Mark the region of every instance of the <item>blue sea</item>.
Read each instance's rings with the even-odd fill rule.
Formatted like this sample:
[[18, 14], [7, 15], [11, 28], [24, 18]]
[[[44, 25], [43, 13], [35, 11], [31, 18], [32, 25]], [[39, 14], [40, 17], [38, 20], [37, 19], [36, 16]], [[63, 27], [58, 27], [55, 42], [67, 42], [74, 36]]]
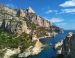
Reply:
[[[56, 37], [49, 38], [51, 37], [41, 39], [40, 41], [45, 44], [51, 45], [50, 44], [53, 46], [58, 42], [62, 40], [64, 40], [64, 39], [68, 34], [68, 32], [74, 32], [75, 34], [75, 30], [65, 30], [64, 33], [61, 33], [55, 36]], [[56, 49], [50, 46], [45, 47], [38, 55], [27, 57], [30, 58], [55, 58], [56, 56]]]

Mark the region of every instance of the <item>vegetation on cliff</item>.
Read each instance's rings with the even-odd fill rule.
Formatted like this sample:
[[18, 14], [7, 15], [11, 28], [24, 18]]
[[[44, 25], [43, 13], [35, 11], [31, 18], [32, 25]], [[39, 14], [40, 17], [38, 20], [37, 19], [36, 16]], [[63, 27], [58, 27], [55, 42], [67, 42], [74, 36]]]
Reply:
[[[30, 46], [34, 46], [35, 42], [32, 42], [33, 35], [36, 35], [37, 38], [45, 36], [49, 36], [50, 33], [55, 32], [57, 33], [60, 32], [60, 28], [54, 27], [51, 25], [49, 21], [45, 20], [41, 17], [36, 15], [32, 12], [27, 12], [27, 10], [22, 10], [21, 12], [17, 12], [17, 10], [14, 10], [7, 7], [1, 6], [0, 7], [0, 28], [1, 26], [0, 31], [0, 50], [6, 48], [8, 49], [9, 47], [9, 49], [14, 48], [20, 47], [21, 51], [22, 52]], [[1, 55], [1, 51], [0, 53]]]
[[32, 43], [31, 38], [31, 36], [25, 33], [22, 33], [22, 35], [18, 36], [15, 34], [11, 34], [5, 31], [1, 30], [0, 31], [0, 49], [7, 48], [18, 48], [16, 47], [20, 46], [25, 49], [32, 45], [34, 45], [34, 43]]

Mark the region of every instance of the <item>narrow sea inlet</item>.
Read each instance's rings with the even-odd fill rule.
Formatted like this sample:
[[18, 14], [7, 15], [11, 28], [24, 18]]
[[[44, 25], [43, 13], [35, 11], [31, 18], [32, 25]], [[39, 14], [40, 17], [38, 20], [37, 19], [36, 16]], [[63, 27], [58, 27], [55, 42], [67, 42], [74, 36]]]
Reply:
[[48, 38], [44, 38], [39, 41], [43, 42], [44, 44], [48, 44], [48, 46], [43, 49], [38, 55], [32, 56], [27, 57], [29, 58], [56, 58], [57, 54], [57, 49], [54, 48], [56, 47], [54, 47], [56, 43], [60, 42], [60, 41], [65, 39], [69, 32], [71, 32], [75, 33], [75, 30], [65, 30], [64, 33], [61, 33], [55, 36], [56, 37]]

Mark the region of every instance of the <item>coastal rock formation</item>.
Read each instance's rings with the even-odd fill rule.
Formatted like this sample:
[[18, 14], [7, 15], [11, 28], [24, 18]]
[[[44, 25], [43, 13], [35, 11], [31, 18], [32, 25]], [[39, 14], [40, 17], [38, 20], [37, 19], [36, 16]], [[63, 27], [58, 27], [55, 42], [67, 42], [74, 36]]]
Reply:
[[[18, 46], [18, 45], [22, 47], [22, 50], [25, 50], [25, 52], [19, 55], [22, 55], [20, 56], [24, 55], [26, 57], [30, 55], [34, 55], [40, 53], [42, 45], [39, 41], [40, 36], [41, 37], [50, 36], [50, 37], [59, 33], [60, 32], [60, 28], [59, 28], [55, 26], [53, 28], [53, 25], [50, 21], [46, 20], [40, 16], [37, 15], [34, 10], [30, 7], [26, 9], [13, 9], [3, 5], [0, 5], [0, 29], [3, 30], [0, 35], [3, 36], [1, 40], [2, 40], [1, 43], [2, 45], [4, 42], [4, 46], [1, 45], [0, 44], [1, 48], [5, 47], [5, 48], [9, 47], [10, 49], [9, 48], [5, 54], [4, 58], [7, 58], [5, 57], [9, 58], [11, 55], [16, 54], [18, 53], [16, 51], [18, 50], [11, 50], [12, 46], [11, 48], [11, 45], [14, 47], [13, 44], [14, 41], [16, 43], [14, 44], [17, 48]], [[30, 47], [28, 46], [33, 45], [32, 42], [33, 41], [34, 42], [35, 40], [36, 44], [34, 46]], [[12, 44], [10, 45], [5, 43], [10, 43]], [[7, 32], [8, 33], [4, 33], [3, 31]], [[4, 41], [4, 37], [5, 39], [7, 41]], [[11, 35], [12, 33], [13, 35], [14, 36]], [[11, 51], [10, 52], [10, 53], [7, 52]], [[13, 42], [10, 42], [11, 41]]]
[[64, 54], [64, 58], [75, 58], [75, 34], [71, 32], [69, 32], [68, 36], [63, 40], [62, 51], [63, 56]]
[[[34, 33], [34, 34], [38, 32], [36, 31], [38, 31], [41, 26], [41, 30], [42, 28], [45, 29], [44, 31], [40, 32], [41, 35], [41, 33], [46, 35], [49, 36], [47, 35], [52, 36], [49, 34], [53, 33], [54, 35], [58, 32], [60, 32], [60, 28], [56, 27], [57, 26], [53, 27], [53, 25], [50, 21], [46, 20], [43, 18], [37, 15], [34, 10], [30, 7], [26, 9], [14, 9], [4, 6], [0, 6], [0, 27], [3, 29], [12, 33], [18, 34], [22, 34], [24, 32], [28, 34], [30, 34]], [[50, 32], [53, 31], [55, 32]], [[39, 31], [38, 33], [39, 34]]]
[[14, 9], [7, 7], [4, 5], [0, 5], [0, 13], [4, 13], [5, 15], [5, 13], [11, 15], [11, 16], [15, 16], [16, 15], [16, 11]]
[[20, 48], [15, 48], [17, 49], [7, 49], [5, 53], [3, 58], [9, 58], [14, 55], [17, 54], [21, 53], [20, 52]]
[[[16, 10], [3, 6], [0, 6], [0, 24], [1, 28], [5, 28], [6, 30], [10, 30], [12, 32], [16, 32], [18, 29], [18, 33], [20, 33], [19, 30], [22, 30], [23, 32], [26, 31], [24, 32], [29, 33], [29, 30], [27, 28], [29, 27], [25, 24], [29, 24], [24, 21], [26, 20], [30, 20], [30, 22], [32, 22], [36, 24], [36, 25], [40, 27], [44, 27], [47, 28], [45, 27], [49, 28], [51, 28], [49, 27], [53, 25], [47, 20], [46, 20], [43, 18], [39, 16], [37, 16], [33, 9], [30, 7], [27, 9], [26, 9], [22, 10], [24, 9]], [[25, 29], [27, 30], [24, 30]]]
[[57, 50], [57, 54], [61, 54], [62, 53], [62, 49], [63, 41], [62, 39], [61, 41], [55, 44], [55, 49]]
[[37, 41], [36, 42], [36, 43], [34, 47], [32, 46], [31, 46], [22, 53], [20, 53], [18, 57], [27, 57], [31, 55], [36, 55], [41, 52], [43, 45], [39, 40]]
[[40, 53], [42, 49], [43, 45], [39, 40], [38, 40], [35, 45], [32, 51], [32, 55], [34, 55]]
[[35, 12], [30, 6], [28, 9], [28, 13], [35, 13]]
[[[37, 27], [35, 28], [42, 27], [45, 29], [52, 30], [54, 30], [54, 31], [58, 29], [58, 30], [61, 28], [52, 27], [53, 25], [50, 21], [46, 20], [40, 16], [37, 15], [34, 10], [30, 7], [26, 9], [13, 9], [2, 5], [2, 7], [0, 4], [0, 27], [5, 29], [6, 30], [10, 31], [8, 32], [17, 33], [18, 32], [19, 33], [26, 32], [28, 35], [32, 30], [30, 29], [34, 26], [31, 27], [30, 27], [34, 22], [34, 25]], [[31, 23], [31, 25], [28, 24]], [[21, 31], [22, 31], [23, 32], [21, 32]]]

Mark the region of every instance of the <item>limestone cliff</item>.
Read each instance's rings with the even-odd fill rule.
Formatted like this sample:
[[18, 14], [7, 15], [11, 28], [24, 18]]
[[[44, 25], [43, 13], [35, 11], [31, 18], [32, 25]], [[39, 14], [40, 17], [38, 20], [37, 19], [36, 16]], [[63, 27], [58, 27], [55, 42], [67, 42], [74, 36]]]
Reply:
[[[53, 25], [47, 20], [46, 20], [43, 18], [37, 15], [35, 11], [30, 7], [26, 9], [14, 9], [7, 7], [3, 5], [0, 5], [0, 48], [1, 50], [5, 48], [9, 49], [7, 52], [11, 51], [12, 52], [11, 55], [8, 54], [10, 53], [6, 53], [7, 55], [6, 54], [4, 58], [6, 57], [9, 58], [7, 56], [11, 56], [12, 55], [16, 53], [17, 54], [15, 51], [17, 48], [15, 47], [19, 47], [20, 45], [20, 51], [23, 52], [24, 52], [24, 49], [25, 51], [28, 47], [33, 46], [32, 52], [33, 51], [31, 54], [33, 53], [34, 54], [38, 54], [41, 50], [42, 44], [38, 41], [37, 40], [41, 37], [50, 36], [50, 37], [58, 33], [59, 31], [60, 33], [60, 28], [56, 28], [56, 25], [54, 28]], [[11, 48], [16, 48], [16, 49], [11, 50], [13, 49]], [[35, 41], [36, 43], [34, 46]], [[30, 49], [29, 52], [31, 51]], [[1, 52], [0, 54], [2, 54]], [[36, 50], [38, 51], [35, 51]]]
[[49, 31], [53, 30], [51, 27], [53, 26], [50, 21], [46, 20], [43, 18], [37, 15], [34, 10], [30, 7], [26, 9], [14, 9], [4, 6], [0, 6], [0, 27], [3, 28], [3, 29], [13, 33], [16, 33], [20, 34], [24, 32], [28, 34], [32, 33], [33, 30], [35, 30], [34, 35], [37, 31], [38, 29], [39, 31], [39, 27], [42, 27], [44, 29], [47, 29], [43, 31], [47, 31], [44, 33], [47, 34], [47, 32], [49, 32], [48, 30], [51, 30]]

